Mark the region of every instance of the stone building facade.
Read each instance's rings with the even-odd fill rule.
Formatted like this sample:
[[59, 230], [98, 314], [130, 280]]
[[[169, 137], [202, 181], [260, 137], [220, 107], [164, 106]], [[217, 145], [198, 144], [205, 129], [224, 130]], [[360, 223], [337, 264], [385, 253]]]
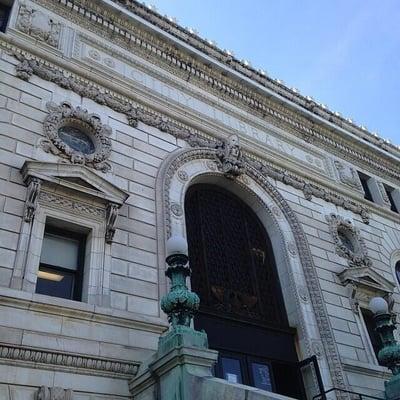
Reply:
[[[377, 363], [367, 304], [374, 295], [388, 298], [394, 316], [400, 311], [400, 219], [400, 150], [332, 111], [253, 68], [136, 1], [86, 0], [0, 0], [0, 346], [0, 400], [34, 399], [119, 400], [131, 398], [129, 384], [156, 349], [160, 335], [168, 329], [168, 320], [160, 308], [160, 300], [169, 287], [165, 274], [166, 240], [172, 236], [188, 236], [186, 201], [188, 190], [211, 186], [243, 203], [257, 218], [269, 240], [283, 302], [297, 360], [317, 357], [325, 390], [336, 387], [383, 398], [384, 384], [391, 372]], [[318, 393], [314, 372], [302, 371], [304, 395], [310, 398]], [[57, 289], [59, 272], [62, 282], [75, 282], [63, 299], [51, 291]], [[259, 300], [230, 293], [231, 297], [247, 305], [247, 312]], [[212, 291], [222, 307], [228, 304], [215, 286]], [[75, 267], [61, 264], [76, 251]], [[251, 248], [254, 259], [266, 256], [262, 250]]]

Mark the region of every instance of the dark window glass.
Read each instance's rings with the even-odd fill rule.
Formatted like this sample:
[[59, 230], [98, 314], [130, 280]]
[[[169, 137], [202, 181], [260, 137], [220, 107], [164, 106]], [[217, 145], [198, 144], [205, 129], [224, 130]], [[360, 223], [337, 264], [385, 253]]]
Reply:
[[375, 330], [375, 326], [376, 326], [374, 321], [372, 312], [368, 310], [365, 309], [361, 309], [362, 314], [368, 333], [370, 340], [376, 356], [377, 356], [379, 351], [381, 347], [381, 342], [380, 338], [378, 334]]
[[226, 357], [221, 357], [222, 374], [225, 380], [226, 379], [228, 382], [233, 383], [241, 383], [243, 382], [242, 375], [242, 370], [240, 360], [238, 359]]
[[77, 300], [81, 300], [81, 295], [82, 273], [85, 237], [74, 232], [58, 231], [50, 227], [46, 227], [45, 233], [42, 246], [41, 256], [36, 287], [36, 293], [45, 294], [51, 296]]
[[398, 213], [399, 211], [394, 200], [393, 195], [393, 189], [390, 188], [385, 186], [385, 190], [389, 199], [391, 206], [391, 210], [394, 212]]
[[185, 205], [190, 261], [193, 271], [192, 282], [201, 299], [201, 309], [228, 317], [245, 320], [257, 320], [264, 324], [278, 326], [288, 326], [287, 319], [270, 241], [263, 227], [254, 213], [246, 204], [229, 192], [212, 185], [196, 185], [189, 189], [186, 199]]
[[354, 252], [354, 246], [352, 241], [350, 237], [344, 232], [340, 230], [339, 229], [338, 234], [339, 238], [341, 242], [350, 252]]
[[7, 25], [9, 17], [10, 11], [10, 7], [0, 4], [0, 30], [1, 32], [5, 32]]
[[395, 269], [396, 274], [399, 285], [400, 283], [400, 262], [399, 260], [396, 264]]
[[86, 133], [79, 129], [72, 126], [64, 126], [59, 129], [58, 132], [60, 139], [74, 150], [78, 151], [84, 154], [90, 154], [94, 153], [95, 149], [94, 143], [91, 139]]
[[371, 178], [359, 172], [358, 173], [364, 192], [364, 198], [367, 200], [372, 202], [373, 200], [371, 192], [368, 185], [368, 180]]
[[69, 299], [73, 298], [73, 294], [75, 279], [75, 274], [58, 268], [51, 267], [47, 267], [46, 264], [41, 264], [39, 268], [39, 272], [38, 276], [36, 289], [36, 293], [45, 294], [51, 296], [65, 298]]
[[270, 367], [268, 364], [256, 363], [252, 362], [254, 363], [251, 363], [252, 374], [254, 382], [254, 387], [264, 390], [268, 391], [272, 391], [273, 389], [272, 383], [272, 379]]

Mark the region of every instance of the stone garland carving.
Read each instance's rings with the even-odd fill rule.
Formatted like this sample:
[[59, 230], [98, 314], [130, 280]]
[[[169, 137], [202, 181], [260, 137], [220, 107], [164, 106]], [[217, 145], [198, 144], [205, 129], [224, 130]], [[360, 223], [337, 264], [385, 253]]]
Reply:
[[363, 190], [361, 183], [356, 170], [352, 167], [348, 166], [341, 162], [335, 159], [334, 163], [336, 168], [338, 172], [340, 181], [351, 188], [361, 191]]
[[57, 366], [74, 369], [79, 368], [91, 371], [91, 374], [104, 375], [104, 373], [109, 374], [120, 374], [131, 377], [136, 375], [140, 364], [139, 362], [128, 362], [124, 361], [91, 357], [63, 352], [56, 352], [6, 344], [0, 344], [0, 358], [21, 361], [38, 363]]
[[[272, 198], [287, 219], [290, 225], [295, 238], [298, 252], [305, 276], [310, 300], [313, 306], [325, 354], [329, 354], [327, 360], [331, 373], [333, 386], [346, 389], [345, 376], [339, 355], [336, 343], [330, 324], [318, 278], [306, 236], [296, 215], [277, 189], [270, 182], [266, 175], [260, 172], [260, 170], [246, 163], [246, 174], [257, 182]], [[169, 193], [171, 182], [174, 175], [185, 163], [198, 159], [211, 161], [215, 159], [216, 155], [216, 149], [196, 148], [180, 154], [171, 162], [165, 176], [164, 189], [164, 200], [166, 232], [168, 237], [171, 235], [171, 217]], [[300, 317], [300, 324], [305, 325], [304, 321]], [[311, 355], [314, 349], [310, 348]], [[214, 174], [219, 172], [213, 171]]]
[[64, 389], [60, 387], [53, 387], [41, 386], [37, 392], [35, 396], [35, 400], [73, 400], [73, 393], [72, 389]]
[[[365, 266], [372, 267], [372, 262], [369, 257], [366, 245], [358, 229], [354, 226], [350, 220], [347, 220], [342, 217], [332, 213], [328, 216], [326, 218], [329, 223], [331, 233], [335, 246], [336, 251], [338, 255], [349, 260], [349, 266], [353, 267]], [[342, 235], [350, 242], [351, 248], [343, 242]]]
[[104, 208], [100, 207], [96, 207], [92, 205], [82, 202], [78, 200], [55, 194], [44, 191], [41, 191], [39, 198], [39, 202], [47, 204], [52, 207], [62, 207], [63, 209], [67, 209], [75, 213], [80, 214], [88, 215], [95, 218], [104, 219], [106, 215]]
[[[90, 1], [80, 5], [80, 9], [86, 13], [72, 13], [66, 2], [64, 9], [50, 0], [36, 0], [40, 3], [73, 21], [84, 26], [101, 36], [108, 35], [111, 41], [131, 51], [133, 47], [147, 59], [151, 59], [159, 66], [162, 62], [164, 68], [186, 79], [196, 80], [201, 87], [217, 92], [218, 96], [243, 107], [243, 103], [253, 111], [258, 112], [259, 116], [290, 132], [294, 135], [313, 139], [309, 141], [317, 141], [331, 152], [340, 155], [345, 154], [346, 159], [368, 164], [370, 171], [374, 173], [380, 171], [397, 179], [400, 175], [391, 162], [375, 156], [370, 152], [366, 158], [365, 149], [355, 150], [354, 146], [344, 139], [333, 133], [327, 128], [317, 125], [294, 112], [261, 96], [220, 74], [214, 73], [212, 77], [208, 67], [194, 63], [192, 58], [178, 52], [175, 48], [130, 24], [127, 21], [110, 14], [95, 3]], [[239, 61], [234, 60], [238, 70], [259, 83], [270, 88], [274, 91], [327, 120], [360, 136], [360, 128], [325, 108], [320, 107], [316, 102], [295, 93], [280, 83], [261, 75], [250, 67], [242, 65]], [[388, 151], [397, 152], [393, 145], [389, 145], [369, 134], [368, 140]], [[212, 55], [219, 58], [222, 52], [203, 41], [201, 51], [208, 53], [212, 48]], [[232, 62], [232, 57], [224, 53], [222, 61]], [[171, 24], [167, 22], [168, 31], [181, 28], [177, 25], [172, 28]], [[105, 23], [105, 15], [114, 20], [112, 24]], [[184, 32], [185, 40], [193, 41], [193, 37]], [[159, 26], [159, 19], [155, 18], [154, 24]], [[367, 132], [362, 131], [363, 138]]]
[[24, 220], [28, 223], [32, 221], [37, 207], [37, 204], [41, 188], [41, 180], [37, 178], [31, 178], [29, 184], [27, 188], [27, 195], [25, 203], [24, 216]]
[[16, 28], [22, 32], [28, 34], [33, 38], [44, 42], [53, 47], [57, 48], [60, 40], [61, 24], [53, 21], [50, 17], [41, 11], [33, 8], [25, 4], [21, 4], [16, 24]]
[[[44, 121], [44, 131], [47, 137], [41, 141], [41, 147], [47, 152], [51, 152], [67, 159], [72, 163], [90, 166], [107, 173], [111, 168], [110, 164], [106, 162], [111, 153], [111, 141], [109, 137], [112, 132], [111, 128], [107, 125], [102, 124], [100, 118], [94, 114], [90, 114], [85, 110], [78, 107], [74, 108], [69, 102], [64, 102], [59, 105], [50, 102], [46, 105], [49, 112]], [[67, 126], [77, 128], [89, 137], [93, 142], [95, 148], [93, 152], [87, 153], [74, 149], [61, 138], [59, 129]]]
[[107, 243], [111, 243], [114, 237], [116, 228], [115, 229], [116, 222], [118, 215], [119, 206], [117, 204], [111, 203], [107, 205], [107, 210], [106, 217], [107, 215], [106, 225], [106, 229], [105, 238]]
[[[206, 139], [188, 128], [184, 128], [172, 121], [114, 96], [103, 91], [91, 84], [82, 82], [72, 76], [66, 76], [60, 71], [44, 65], [35, 60], [27, 58], [19, 53], [14, 56], [21, 62], [16, 68], [18, 77], [27, 81], [34, 74], [43, 79], [57, 84], [63, 88], [71, 90], [80, 95], [91, 99], [99, 104], [108, 106], [115, 111], [120, 112], [126, 115], [131, 126], [136, 127], [139, 121], [159, 129], [187, 142], [191, 147], [206, 147], [218, 149], [220, 155], [227, 144], [219, 140]], [[250, 165], [265, 175], [302, 190], [307, 200], [311, 200], [313, 196], [317, 197], [360, 215], [364, 223], [369, 223], [369, 217], [367, 208], [353, 201], [335, 193], [329, 191], [315, 184], [307, 182], [303, 179], [295, 176], [283, 169], [254, 160], [242, 154], [239, 159], [241, 172], [244, 164]], [[221, 162], [219, 157], [215, 156], [216, 160]]]

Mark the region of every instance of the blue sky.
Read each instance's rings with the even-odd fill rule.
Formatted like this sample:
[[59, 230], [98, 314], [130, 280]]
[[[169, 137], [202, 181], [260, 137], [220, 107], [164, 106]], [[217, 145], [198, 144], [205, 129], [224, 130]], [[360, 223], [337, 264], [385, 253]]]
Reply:
[[265, 69], [271, 77], [283, 80], [288, 86], [298, 88], [302, 94], [311, 96], [341, 114], [396, 144], [400, 144], [400, 0], [253, 0], [249, 1], [229, 0], [150, 0], [160, 14], [176, 17], [180, 25], [198, 30], [201, 36], [217, 42], [219, 47], [233, 50], [237, 58], [249, 60], [254, 67]]

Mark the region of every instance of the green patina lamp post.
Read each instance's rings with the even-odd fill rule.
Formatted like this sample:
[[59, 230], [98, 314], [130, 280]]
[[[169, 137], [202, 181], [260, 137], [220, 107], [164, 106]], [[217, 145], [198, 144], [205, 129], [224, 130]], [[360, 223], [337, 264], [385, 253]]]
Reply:
[[376, 326], [375, 330], [380, 336], [382, 347], [378, 354], [378, 358], [381, 364], [389, 368], [393, 372], [393, 377], [387, 382], [385, 382], [385, 391], [387, 400], [400, 400], [400, 345], [396, 341], [393, 333], [396, 327], [392, 320], [392, 317], [389, 311], [387, 302], [382, 297], [376, 297], [371, 300], [369, 306], [374, 315], [374, 319]]
[[208, 347], [207, 336], [204, 332], [199, 332], [190, 327], [195, 312], [199, 309], [200, 300], [196, 293], [189, 290], [186, 284], [186, 280], [191, 274], [191, 270], [188, 264], [188, 255], [187, 242], [183, 237], [177, 236], [173, 236], [167, 242], [167, 253], [166, 262], [168, 266], [166, 270], [166, 275], [171, 281], [171, 285], [169, 293], [164, 296], [161, 301], [161, 309], [168, 315], [168, 319], [171, 325], [170, 331], [160, 339], [160, 347], [166, 350], [175, 345], [181, 345], [206, 348]]

